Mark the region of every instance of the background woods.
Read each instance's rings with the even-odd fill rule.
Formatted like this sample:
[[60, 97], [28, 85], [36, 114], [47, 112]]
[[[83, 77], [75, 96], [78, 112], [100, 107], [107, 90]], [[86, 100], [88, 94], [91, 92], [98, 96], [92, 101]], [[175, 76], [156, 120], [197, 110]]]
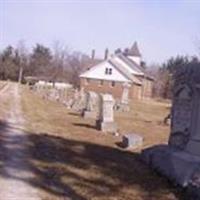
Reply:
[[23, 78], [26, 76], [32, 76], [43, 77], [47, 78], [52, 81], [66, 81], [71, 83], [77, 86], [79, 84], [78, 80], [78, 76], [85, 68], [91, 61], [90, 57], [79, 52], [75, 52], [71, 51], [67, 48], [62, 47], [58, 44], [56, 44], [53, 50], [41, 44], [36, 44], [30, 53], [23, 44], [24, 43], [20, 43], [16, 48], [9, 46], [4, 49], [0, 52], [0, 79], [5, 80], [9, 79], [13, 81], [17, 81], [21, 67], [23, 70]]
[[174, 76], [176, 72], [181, 66], [191, 63], [195, 62], [199, 62], [199, 60], [197, 57], [179, 56], [175, 56], [177, 57], [172, 57], [166, 61], [162, 64], [161, 65], [153, 66], [149, 69], [155, 79], [154, 84], [153, 93], [154, 97], [157, 97], [167, 99], [171, 99], [172, 95], [172, 91], [174, 80]]
[[[59, 81], [68, 82], [72, 84], [76, 87], [78, 87], [80, 83], [79, 80], [79, 74], [86, 70], [89, 67], [96, 64], [100, 61], [93, 56], [89, 56], [80, 52], [72, 51], [68, 48], [64, 46], [59, 42], [55, 42], [52, 49], [41, 44], [36, 44], [33, 48], [31, 52], [28, 51], [23, 42], [19, 42], [18, 47], [9, 46], [4, 49], [0, 52], [0, 79], [5, 80], [9, 79], [13, 81], [17, 81], [21, 70], [23, 71], [22, 76], [22, 81], [27, 76], [35, 76], [41, 78], [45, 78], [51, 81]], [[154, 77], [153, 97], [169, 99], [171, 98], [171, 89], [173, 85], [173, 76], [177, 69], [182, 65], [187, 64], [191, 62], [198, 62], [198, 57], [179, 56], [175, 56], [177, 57], [172, 57], [163, 63], [149, 66], [145, 66], [147, 71]]]

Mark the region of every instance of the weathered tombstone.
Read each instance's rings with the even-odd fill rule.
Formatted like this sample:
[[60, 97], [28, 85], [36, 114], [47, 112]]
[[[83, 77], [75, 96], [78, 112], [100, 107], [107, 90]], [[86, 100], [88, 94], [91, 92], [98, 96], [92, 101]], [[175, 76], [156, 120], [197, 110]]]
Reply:
[[96, 119], [98, 115], [99, 111], [99, 103], [100, 99], [98, 94], [94, 92], [90, 91], [90, 93], [89, 91], [87, 95], [86, 93], [85, 102], [85, 107], [83, 113], [83, 117], [86, 118]]
[[85, 95], [84, 90], [83, 92], [76, 90], [75, 89], [74, 96], [71, 100], [70, 100], [67, 102], [73, 101], [71, 107], [72, 109], [78, 112], [81, 112], [82, 113], [83, 108], [84, 110], [85, 104], [86, 99], [85, 101], [86, 96], [85, 98], [86, 94]]
[[191, 123], [192, 105], [192, 91], [189, 86], [185, 84], [182, 84], [175, 88], [174, 92], [172, 112], [172, 117], [171, 134], [169, 140], [169, 145], [180, 149], [184, 149], [187, 142], [188, 142], [189, 138], [189, 131]]
[[171, 180], [180, 185], [189, 188], [195, 185], [196, 190], [200, 195], [200, 126], [200, 64], [194, 63], [189, 64], [179, 68], [175, 75], [174, 91], [173, 98], [173, 103], [171, 115], [171, 132], [168, 145], [160, 145], [152, 147], [143, 151], [142, 156], [145, 162], [149, 164], [151, 167], [167, 177]]
[[122, 96], [120, 101], [116, 101], [114, 107], [115, 110], [124, 112], [128, 112], [130, 110], [129, 103], [129, 92], [130, 84], [126, 82], [123, 84], [123, 89]]
[[128, 83], [124, 83], [123, 86], [123, 91], [121, 101], [122, 104], [128, 104], [129, 102], [129, 92], [130, 84]]
[[113, 95], [107, 94], [102, 94], [100, 100], [100, 105], [99, 103], [100, 109], [99, 116], [96, 122], [97, 128], [103, 131], [104, 132], [116, 132], [117, 130], [117, 126], [115, 122], [114, 121], [114, 109], [113, 111], [114, 104], [114, 100], [112, 96]]
[[67, 106], [68, 109], [71, 109], [74, 104], [74, 89], [73, 88], [69, 88], [66, 90], [65, 97], [64, 105]]
[[143, 142], [143, 137], [142, 137], [139, 135], [131, 133], [132, 134], [127, 134], [123, 136], [122, 141], [122, 146], [128, 148], [134, 149], [142, 146]]
[[58, 92], [55, 88], [51, 88], [50, 91], [49, 95], [49, 99], [53, 101], [58, 101], [59, 97], [59, 93]]

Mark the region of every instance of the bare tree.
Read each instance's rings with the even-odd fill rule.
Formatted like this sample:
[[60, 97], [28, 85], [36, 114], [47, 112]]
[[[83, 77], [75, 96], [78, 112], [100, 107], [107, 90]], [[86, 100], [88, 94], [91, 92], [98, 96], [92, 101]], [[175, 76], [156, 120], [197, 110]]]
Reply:
[[65, 69], [67, 68], [67, 60], [69, 56], [69, 48], [62, 43], [58, 41], [55, 41], [53, 45], [53, 54], [52, 67], [50, 72], [52, 77], [54, 81], [59, 80], [66, 81], [67, 79], [67, 74]]

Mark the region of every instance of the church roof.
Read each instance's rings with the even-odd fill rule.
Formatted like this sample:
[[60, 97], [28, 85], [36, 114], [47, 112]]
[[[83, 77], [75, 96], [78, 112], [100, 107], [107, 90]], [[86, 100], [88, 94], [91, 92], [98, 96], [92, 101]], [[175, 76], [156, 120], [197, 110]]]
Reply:
[[135, 62], [128, 58], [122, 54], [117, 54], [118, 57], [130, 67], [135, 71], [137, 75], [144, 75], [144, 73], [142, 67], [140, 66]]
[[[81, 74], [80, 77], [86, 77], [84, 78], [91, 77], [89, 78], [93, 77], [95, 79], [100, 79], [105, 75], [100, 75], [99, 72], [97, 73], [98, 69], [97, 71], [96, 68], [102, 68], [104, 65], [104, 67], [108, 64], [112, 65], [120, 74], [128, 80], [134, 83], [141, 85], [142, 83], [140, 79], [142, 77], [148, 78], [149, 80], [153, 80], [153, 78], [148, 75], [148, 74], [144, 68], [133, 60], [128, 58], [130, 57], [128, 56], [141, 56], [137, 44], [137, 42], [135, 42], [131, 48], [132, 49], [127, 49], [122, 53], [115, 53], [115, 54], [108, 57], [108, 59], [103, 61], [96, 65], [95, 65], [89, 69], [89, 70]], [[89, 72], [90, 76], [88, 74]]]
[[110, 58], [108, 62], [109, 62], [116, 68], [125, 76], [130, 80], [135, 83], [140, 85], [142, 84], [140, 80], [133, 75], [127, 70], [124, 68], [117, 62], [112, 58]]

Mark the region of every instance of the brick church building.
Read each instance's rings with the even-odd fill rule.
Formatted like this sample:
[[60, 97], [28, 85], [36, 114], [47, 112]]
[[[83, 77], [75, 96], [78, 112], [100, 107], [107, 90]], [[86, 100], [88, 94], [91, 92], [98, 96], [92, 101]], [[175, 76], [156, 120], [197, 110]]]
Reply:
[[128, 48], [123, 51], [117, 51], [112, 55], [108, 57], [108, 51], [106, 51], [105, 59], [97, 64], [91, 67], [80, 75], [81, 88], [83, 88], [87, 91], [93, 91], [99, 93], [108, 93], [112, 94], [116, 98], [121, 98], [123, 89], [123, 85], [127, 82], [131, 86], [129, 92], [129, 98], [132, 99], [151, 98], [152, 96], [153, 78], [145, 72], [145, 67], [143, 66], [142, 57], [137, 45], [136, 41], [131, 48]]

